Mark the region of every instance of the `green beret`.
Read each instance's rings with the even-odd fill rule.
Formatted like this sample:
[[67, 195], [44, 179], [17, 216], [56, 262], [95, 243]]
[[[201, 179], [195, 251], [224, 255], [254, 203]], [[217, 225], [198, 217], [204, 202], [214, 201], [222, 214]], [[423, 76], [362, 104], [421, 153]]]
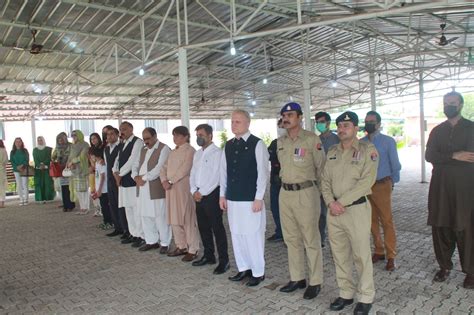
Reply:
[[349, 111], [347, 111], [338, 116], [336, 120], [336, 125], [340, 123], [338, 122], [344, 122], [349, 121], [353, 123], [355, 127], [356, 126], [357, 126], [359, 121], [358, 117], [356, 113]]

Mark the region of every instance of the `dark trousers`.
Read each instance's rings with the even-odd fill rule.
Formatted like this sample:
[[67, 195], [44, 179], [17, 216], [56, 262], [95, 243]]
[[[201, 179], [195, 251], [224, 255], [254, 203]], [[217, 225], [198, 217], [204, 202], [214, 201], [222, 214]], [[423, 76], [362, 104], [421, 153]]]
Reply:
[[321, 195], [321, 209], [319, 221], [319, 228], [321, 240], [321, 244], [324, 245], [324, 243], [326, 236], [327, 216], [327, 212], [328, 210], [325, 202], [324, 201], [323, 197]]
[[222, 211], [219, 205], [219, 187], [217, 187], [211, 194], [204, 196], [200, 202], [196, 202], [196, 210], [198, 227], [204, 248], [204, 256], [211, 260], [215, 260], [214, 251], [214, 245], [213, 234], [215, 239], [217, 250], [219, 257], [219, 262], [224, 264], [229, 261], [228, 254], [228, 249], [226, 233], [223, 223], [222, 216]]
[[449, 270], [453, 269], [452, 256], [457, 245], [463, 273], [474, 275], [474, 237], [472, 229], [468, 228], [460, 232], [448, 227], [438, 227], [432, 226], [432, 234], [435, 254], [440, 268]]
[[270, 205], [272, 214], [275, 224], [276, 228], [275, 229], [275, 234], [278, 238], [282, 238], [282, 231], [280, 218], [279, 199], [281, 185], [276, 183], [271, 183], [270, 188]]
[[103, 223], [106, 224], [113, 224], [109, 204], [108, 195], [107, 193], [103, 193], [99, 198], [100, 206], [101, 206], [101, 210], [103, 217]]
[[62, 198], [63, 204], [63, 208], [69, 210], [71, 210], [75, 208], [75, 203], [71, 201], [70, 196], [70, 194], [69, 185], [62, 185], [61, 188]]
[[108, 182], [107, 188], [108, 190], [108, 194], [109, 207], [112, 221], [116, 230], [122, 232], [128, 232], [128, 224], [125, 212], [125, 208], [118, 208], [118, 188], [116, 185], [115, 181], [111, 182]]

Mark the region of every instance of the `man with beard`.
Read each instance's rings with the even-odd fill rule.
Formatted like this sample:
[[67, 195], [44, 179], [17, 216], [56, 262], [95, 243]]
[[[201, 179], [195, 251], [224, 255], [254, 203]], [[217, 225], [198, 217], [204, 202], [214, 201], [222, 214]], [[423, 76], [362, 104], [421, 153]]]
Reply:
[[196, 213], [198, 226], [204, 248], [204, 254], [201, 259], [192, 263], [193, 266], [202, 266], [208, 264], [215, 264], [216, 260], [214, 252], [214, 237], [219, 258], [219, 264], [214, 270], [214, 274], [221, 274], [225, 272], [229, 269], [229, 262], [226, 232], [222, 220], [222, 211], [219, 206], [219, 180], [220, 162], [222, 154], [222, 150], [215, 145], [212, 140], [213, 137], [212, 128], [209, 124], [201, 124], [196, 127], [197, 144], [202, 148], [195, 153], [193, 160], [193, 164], [190, 175], [190, 186], [192, 195], [196, 205]]
[[452, 256], [457, 245], [462, 269], [466, 275], [463, 285], [465, 289], [474, 289], [474, 196], [473, 192], [474, 182], [474, 123], [462, 117], [461, 112], [464, 102], [462, 95], [457, 92], [453, 91], [444, 95], [444, 113], [448, 119], [434, 128], [431, 132], [427, 143], [426, 160], [433, 164], [433, 168], [428, 200], [428, 225], [432, 226], [432, 235], [435, 253], [440, 269], [436, 274], [433, 280], [437, 282], [443, 282], [448, 278], [450, 271], [453, 267]]

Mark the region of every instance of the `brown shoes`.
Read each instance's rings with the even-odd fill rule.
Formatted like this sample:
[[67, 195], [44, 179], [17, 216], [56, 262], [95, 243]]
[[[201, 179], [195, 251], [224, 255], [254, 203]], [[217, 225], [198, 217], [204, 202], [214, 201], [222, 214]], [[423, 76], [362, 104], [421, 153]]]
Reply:
[[463, 286], [466, 289], [474, 289], [474, 275], [467, 274], [464, 281]]
[[393, 258], [389, 258], [387, 261], [387, 263], [385, 269], [388, 271], [394, 271], [396, 268], [395, 264], [395, 260]]
[[174, 251], [168, 252], [167, 256], [172, 257], [180, 256], [182, 255], [186, 255], [188, 253], [187, 249], [182, 249], [176, 248]]
[[372, 258], [372, 262], [375, 263], [379, 261], [381, 261], [385, 260], [385, 255], [373, 254]]
[[186, 253], [184, 257], [182, 259], [183, 262], [188, 262], [193, 261], [196, 257], [197, 259], [198, 254], [197, 252], [193, 254], [189, 253]]
[[444, 269], [440, 269], [435, 275], [433, 279], [433, 281], [438, 282], [444, 282], [448, 277], [450, 273], [450, 270]]

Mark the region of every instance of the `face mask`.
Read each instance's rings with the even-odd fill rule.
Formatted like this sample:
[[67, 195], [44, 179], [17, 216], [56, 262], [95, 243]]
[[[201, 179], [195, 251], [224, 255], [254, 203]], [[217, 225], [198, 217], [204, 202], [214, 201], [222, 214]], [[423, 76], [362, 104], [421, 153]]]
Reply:
[[277, 128], [277, 133], [278, 137], [280, 137], [286, 135], [287, 133], [286, 129], [282, 128]]
[[365, 131], [370, 134], [374, 133], [376, 130], [376, 124], [370, 123], [366, 123], [365, 126]]
[[456, 117], [459, 113], [457, 106], [449, 105], [448, 106], [444, 106], [444, 114], [445, 114], [447, 118], [452, 118]]
[[316, 125], [316, 129], [321, 133], [325, 133], [328, 129], [325, 122], [320, 122], [322, 123], [317, 123]]
[[205, 139], [201, 137], [197, 137], [196, 142], [200, 147], [201, 145], [201, 147], [205, 145], [206, 141]]

